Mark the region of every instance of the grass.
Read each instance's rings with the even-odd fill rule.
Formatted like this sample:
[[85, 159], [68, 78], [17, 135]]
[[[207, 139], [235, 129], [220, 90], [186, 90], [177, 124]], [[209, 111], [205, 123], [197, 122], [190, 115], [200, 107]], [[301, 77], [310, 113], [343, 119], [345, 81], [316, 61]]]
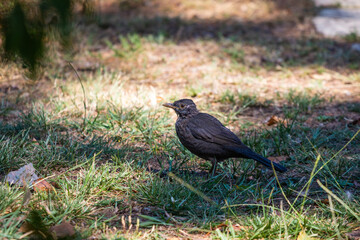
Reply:
[[292, 89], [283, 97], [288, 101], [289, 105], [301, 112], [307, 113], [311, 111], [315, 108], [319, 106], [324, 102], [325, 102], [321, 95], [317, 93], [311, 96], [308, 92], [304, 91], [306, 92], [301, 93], [297, 92]]
[[112, 50], [113, 50], [115, 56], [121, 58], [129, 59], [134, 57], [141, 52], [142, 47], [141, 38], [139, 35], [135, 34], [129, 34], [126, 36], [119, 36], [120, 46], [120, 48], [116, 48], [112, 43], [111, 41], [107, 40], [105, 40], [106, 45]]
[[[69, 57], [82, 80], [55, 50], [48, 58], [43, 78], [36, 83], [22, 82], [20, 71], [14, 65], [1, 63], [0, 74], [0, 199], [0, 238], [14, 239], [27, 238], [32, 230], [34, 238], [50, 238], [49, 227], [68, 221], [77, 230], [73, 239], [97, 238], [102, 239], [295, 239], [306, 236], [321, 239], [341, 239], [359, 227], [359, 193], [360, 171], [358, 146], [360, 142], [358, 125], [348, 124], [359, 117], [359, 74], [347, 57], [347, 46], [338, 41], [305, 35], [296, 38], [297, 20], [267, 1], [242, 1], [241, 6], [223, 5], [213, 1], [172, 3], [148, 6], [137, 0], [133, 5], [123, 0], [128, 13], [124, 12], [124, 19], [117, 21], [120, 14], [109, 11], [101, 16], [102, 26], [89, 28], [89, 23], [80, 23], [76, 34], [79, 44], [74, 46], [77, 53]], [[160, 105], [180, 98], [193, 98], [200, 109], [217, 117], [255, 151], [267, 157], [278, 157], [288, 169], [287, 173], [277, 175], [251, 160], [233, 159], [220, 163], [215, 177], [206, 177], [211, 164], [195, 156], [183, 147], [176, 136], [174, 126], [176, 115]], [[35, 192], [30, 186], [22, 188], [5, 184], [4, 175], [28, 163], [33, 163], [39, 175], [55, 186], [55, 192]], [[244, 9], [258, 9], [247, 15], [241, 15], [242, 24], [233, 23], [233, 18]], [[274, 115], [287, 121], [267, 127], [266, 119]], [[274, 33], [284, 28], [295, 35], [280, 37]], [[98, 67], [84, 69], [79, 67], [83, 62], [91, 64], [96, 61]], [[212, 8], [216, 9], [210, 19], [205, 16]], [[306, 1], [294, 1], [294, 8]], [[305, 19], [300, 28], [308, 28]], [[290, 23], [291, 29], [285, 27], [283, 22]], [[113, 10], [111, 6], [101, 6], [108, 10]], [[195, 12], [196, 18], [188, 17]]]
[[[66, 220], [76, 226], [77, 238], [86, 238], [94, 235], [110, 239], [120, 238], [161, 238], [164, 226], [175, 229], [180, 226], [188, 234], [206, 234], [210, 237], [223, 239], [240, 238], [294, 238], [304, 229], [306, 234], [326, 238], [343, 235], [358, 225], [353, 221], [359, 216], [358, 196], [352, 186], [353, 181], [359, 181], [359, 167], [356, 162], [357, 155], [345, 150], [335, 153], [355, 134], [356, 130], [346, 129], [330, 131], [307, 127], [295, 117], [289, 125], [280, 124], [270, 129], [255, 129], [242, 135], [242, 139], [256, 151], [266, 156], [279, 155], [289, 156], [291, 160], [284, 163], [290, 170], [286, 175], [276, 176], [249, 160], [223, 162], [216, 177], [207, 178], [201, 172], [208, 170], [209, 164], [199, 164], [199, 160], [183, 148], [175, 136], [169, 112], [156, 108], [134, 107], [130, 108], [118, 106], [92, 94], [88, 84], [100, 84], [96, 81], [85, 84], [89, 109], [95, 96], [97, 106], [89, 110], [84, 128], [82, 124], [83, 111], [70, 96], [59, 96], [53, 108], [47, 109], [42, 105], [35, 105], [14, 122], [1, 124], [1, 172], [6, 173], [32, 161], [40, 175], [49, 177], [49, 182], [56, 182], [56, 192], [44, 193], [34, 191], [27, 206], [20, 206], [25, 194], [24, 190], [2, 184], [0, 195], [6, 196], [1, 205], [1, 237], [18, 238], [24, 234], [17, 230], [25, 222], [40, 221], [32, 219], [37, 214], [41, 222], [32, 225], [46, 228]], [[291, 95], [291, 103], [283, 109], [309, 105], [316, 107], [318, 96]], [[342, 203], [333, 199], [331, 207], [324, 202], [328, 195], [309, 181], [310, 176], [321, 181], [333, 195], [341, 197]], [[252, 97], [236, 94], [233, 102], [252, 101]], [[184, 182], [176, 182], [165, 173], [170, 170]], [[322, 159], [314, 167], [314, 161], [319, 153]], [[350, 144], [350, 148], [360, 142], [356, 137]], [[305, 197], [303, 193], [305, 186], [311, 186]], [[198, 191], [210, 198], [212, 202], [204, 201], [204, 197]], [[350, 199], [346, 197], [346, 191], [353, 192]], [[170, 231], [169, 235], [183, 234]], [[190, 184], [191, 188], [186, 188], [185, 183]], [[310, 114], [306, 111], [297, 114]], [[125, 90], [118, 86], [120, 92]], [[318, 171], [315, 176], [313, 168]], [[36, 232], [42, 229], [31, 229]]]

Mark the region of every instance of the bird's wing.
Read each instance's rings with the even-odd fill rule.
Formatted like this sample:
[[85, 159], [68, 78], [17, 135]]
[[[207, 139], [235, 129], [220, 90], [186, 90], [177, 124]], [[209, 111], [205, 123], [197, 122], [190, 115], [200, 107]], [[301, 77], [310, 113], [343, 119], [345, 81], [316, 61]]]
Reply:
[[221, 122], [214, 117], [208, 114], [204, 113], [200, 113], [195, 116], [188, 121], [188, 126], [193, 136], [198, 139], [203, 141], [215, 143], [223, 145], [233, 145], [233, 144], [237, 145], [242, 143], [238, 137], [221, 123]]

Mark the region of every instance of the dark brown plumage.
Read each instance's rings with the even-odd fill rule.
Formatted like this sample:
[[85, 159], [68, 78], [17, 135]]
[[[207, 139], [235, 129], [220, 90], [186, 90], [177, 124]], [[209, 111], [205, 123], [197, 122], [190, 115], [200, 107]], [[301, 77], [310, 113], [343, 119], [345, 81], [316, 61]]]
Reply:
[[195, 155], [212, 162], [212, 166], [210, 173], [214, 173], [216, 169], [217, 163], [226, 159], [234, 157], [238, 157], [256, 160], [267, 167], [271, 169], [273, 164], [275, 170], [282, 172], [286, 171], [285, 167], [270, 160], [252, 151], [250, 148], [243, 144], [239, 138], [214, 117], [208, 114], [199, 112], [196, 107], [195, 103], [190, 99], [182, 99], [171, 103], [163, 104], [163, 106], [174, 109], [178, 116], [176, 123], [176, 132], [182, 144]]

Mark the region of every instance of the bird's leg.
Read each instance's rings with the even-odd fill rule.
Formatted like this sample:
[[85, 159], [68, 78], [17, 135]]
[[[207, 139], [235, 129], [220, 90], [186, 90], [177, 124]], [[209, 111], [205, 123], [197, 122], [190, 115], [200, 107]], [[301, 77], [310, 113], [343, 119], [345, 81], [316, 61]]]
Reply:
[[210, 160], [212, 164], [212, 166], [209, 172], [209, 176], [214, 176], [214, 175], [216, 171], [217, 166], [217, 162], [216, 158], [213, 158]]

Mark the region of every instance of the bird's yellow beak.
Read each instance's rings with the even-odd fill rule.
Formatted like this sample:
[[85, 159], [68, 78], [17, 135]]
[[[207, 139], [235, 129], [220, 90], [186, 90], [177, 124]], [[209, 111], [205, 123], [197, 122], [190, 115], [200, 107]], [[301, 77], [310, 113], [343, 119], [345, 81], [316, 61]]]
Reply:
[[166, 103], [162, 105], [165, 107], [172, 108], [172, 109], [176, 109], [178, 108], [171, 103]]

